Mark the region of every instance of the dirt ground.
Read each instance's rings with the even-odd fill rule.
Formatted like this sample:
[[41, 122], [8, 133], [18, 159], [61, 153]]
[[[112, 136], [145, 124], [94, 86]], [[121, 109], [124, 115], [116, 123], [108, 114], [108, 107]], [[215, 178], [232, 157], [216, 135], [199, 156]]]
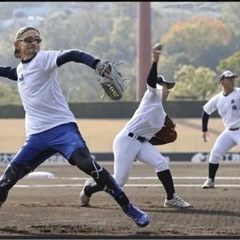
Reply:
[[[20, 239], [31, 239], [58, 238], [70, 239], [74, 238], [83, 239], [112, 239], [134, 239], [157, 239], [168, 238], [181, 239], [214, 237], [229, 238], [240, 238], [240, 203], [239, 199], [240, 193], [240, 163], [222, 163], [218, 172], [215, 189], [202, 189], [201, 186], [205, 180], [207, 172], [207, 163], [170, 163], [170, 167], [174, 180], [176, 193], [194, 206], [190, 209], [168, 209], [163, 207], [165, 195], [164, 189], [157, 179], [153, 169], [138, 162], [134, 162], [134, 167], [128, 183], [123, 188], [132, 202], [140, 208], [148, 213], [151, 219], [150, 224], [144, 228], [140, 228], [129, 218], [125, 215], [115, 201], [104, 192], [96, 193], [91, 199], [91, 207], [79, 207], [79, 194], [85, 181], [89, 177], [76, 168], [67, 164], [60, 165], [42, 165], [35, 171], [42, 172], [49, 172], [54, 174], [54, 178], [31, 178], [26, 176], [17, 183], [9, 193], [8, 199], [0, 210], [0, 238]], [[101, 162], [99, 163], [112, 173], [112, 162]], [[0, 166], [0, 174], [4, 171], [5, 166]]]

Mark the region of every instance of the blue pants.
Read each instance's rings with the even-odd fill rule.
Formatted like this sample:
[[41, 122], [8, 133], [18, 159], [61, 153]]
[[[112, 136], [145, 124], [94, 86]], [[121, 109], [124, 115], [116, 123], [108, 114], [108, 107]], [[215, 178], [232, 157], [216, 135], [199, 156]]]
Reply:
[[69, 160], [74, 150], [78, 148], [86, 147], [86, 144], [78, 129], [76, 123], [66, 123], [68, 124], [63, 124], [53, 128], [37, 134], [30, 135], [26, 140], [22, 148], [18, 152], [11, 162], [14, 163], [25, 166], [27, 168], [32, 171], [51, 156], [58, 152], [62, 155], [68, 160]]
[[32, 171], [51, 156], [57, 152], [63, 155], [68, 160], [70, 164], [75, 165], [81, 170], [90, 176], [94, 178], [95, 182], [100, 186], [100, 188], [112, 196], [121, 206], [129, 203], [128, 199], [120, 187], [116, 183], [114, 179], [108, 171], [100, 166], [93, 160], [84, 140], [81, 135], [76, 124], [77, 123], [67, 123], [37, 134], [32, 134], [26, 139], [25, 143], [10, 163], [6, 169], [0, 180], [0, 207], [7, 199], [9, 190], [15, 185], [18, 180], [25, 176], [28, 172]]

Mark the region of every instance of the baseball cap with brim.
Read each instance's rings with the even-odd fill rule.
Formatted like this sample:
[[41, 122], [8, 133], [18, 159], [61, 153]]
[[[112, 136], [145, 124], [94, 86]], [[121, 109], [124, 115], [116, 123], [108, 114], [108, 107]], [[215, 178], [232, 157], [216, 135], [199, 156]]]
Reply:
[[166, 80], [162, 75], [158, 75], [157, 82], [159, 84], [165, 83], [167, 85], [168, 89], [170, 89], [174, 87], [175, 86], [175, 82], [173, 81]]
[[230, 78], [233, 77], [238, 78], [238, 75], [233, 73], [229, 70], [224, 71], [222, 74], [221, 74], [219, 78], [219, 82], [224, 79], [226, 78]]
[[[35, 27], [31, 26], [25, 26], [21, 28], [17, 31], [15, 38], [16, 41], [17, 39], [21, 38], [22, 35], [29, 30], [34, 30], [38, 32], [40, 35], [39, 29], [38, 31]], [[17, 58], [20, 58], [20, 54], [19, 50], [15, 48], [14, 52], [14, 56]]]

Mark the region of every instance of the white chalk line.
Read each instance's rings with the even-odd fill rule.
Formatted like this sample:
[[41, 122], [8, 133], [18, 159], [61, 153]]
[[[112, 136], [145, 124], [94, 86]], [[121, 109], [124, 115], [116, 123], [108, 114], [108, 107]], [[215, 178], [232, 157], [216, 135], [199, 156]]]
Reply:
[[[36, 188], [40, 188], [47, 187], [45, 188], [60, 187], [83, 187], [84, 183], [84, 182], [81, 184], [17, 184], [13, 187], [24, 188], [31, 188], [29, 187]], [[133, 184], [127, 184], [123, 187], [162, 187], [162, 183], [152, 184], [154, 183], [147, 184], [139, 183], [135, 183]], [[54, 178], [49, 178], [49, 180], [55, 179], [74, 180], [79, 180], [84, 181], [90, 178], [70, 177], [52, 177]], [[173, 179], [178, 179], [183, 180], [181, 179], [188, 180], [204, 180], [207, 178], [205, 177], [173, 177]], [[203, 183], [199, 184], [188, 184], [182, 183], [184, 184], [173, 184], [177, 187], [202, 187]], [[129, 180], [158, 180], [158, 178], [156, 177], [130, 177]], [[240, 184], [215, 184], [215, 187], [226, 187], [233, 188], [240, 187]], [[240, 177], [217, 177], [214, 179], [219, 180], [239, 180], [240, 178]]]
[[[66, 184], [44, 185], [23, 185], [17, 184], [13, 187], [24, 188], [44, 188], [67, 187], [83, 187], [84, 184]], [[127, 184], [123, 187], [143, 187], [141, 188], [148, 187], [162, 187], [162, 185], [160, 184]], [[225, 187], [234, 188], [240, 187], [240, 184], [215, 184], [215, 188], [221, 187]], [[175, 187], [202, 187], [202, 184], [174, 184]]]
[[[129, 180], [157, 180], [158, 178], [154, 176], [155, 177], [150, 176], [152, 177], [130, 177]], [[173, 177], [173, 179], [178, 179], [191, 180], [195, 179], [200, 180], [206, 179], [208, 177], [206, 176], [204, 177]], [[54, 179], [62, 179], [79, 180], [85, 180], [90, 178], [73, 177], [54, 177]], [[216, 181], [217, 179], [228, 180], [240, 180], [240, 177], [215, 177]]]

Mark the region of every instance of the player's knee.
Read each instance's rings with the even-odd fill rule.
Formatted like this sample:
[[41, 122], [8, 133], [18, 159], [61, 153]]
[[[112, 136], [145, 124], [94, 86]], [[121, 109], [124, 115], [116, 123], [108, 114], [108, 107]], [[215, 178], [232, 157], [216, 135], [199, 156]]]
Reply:
[[168, 161], [164, 159], [164, 161], [160, 160], [162, 161], [158, 161], [157, 165], [155, 167], [156, 172], [159, 172], [164, 171], [168, 169], [169, 169]]
[[222, 160], [222, 156], [218, 154], [211, 154], [209, 158], [209, 163], [217, 164], [221, 161], [219, 160]]
[[81, 170], [90, 175], [91, 171], [93, 171], [93, 164], [92, 162], [94, 161], [90, 153], [87, 148], [77, 148], [73, 153], [69, 161], [69, 162], [71, 165], [75, 165]]
[[[102, 167], [96, 162], [94, 160], [91, 156], [87, 148], [79, 148], [74, 151], [69, 161], [71, 165], [77, 165], [78, 168], [83, 171], [87, 174], [94, 178], [94, 179], [99, 186], [100, 188], [104, 189], [108, 192], [111, 192], [112, 188], [114, 190], [118, 190], [118, 187], [115, 181], [108, 171]], [[115, 193], [118, 191], [112, 191]]]

